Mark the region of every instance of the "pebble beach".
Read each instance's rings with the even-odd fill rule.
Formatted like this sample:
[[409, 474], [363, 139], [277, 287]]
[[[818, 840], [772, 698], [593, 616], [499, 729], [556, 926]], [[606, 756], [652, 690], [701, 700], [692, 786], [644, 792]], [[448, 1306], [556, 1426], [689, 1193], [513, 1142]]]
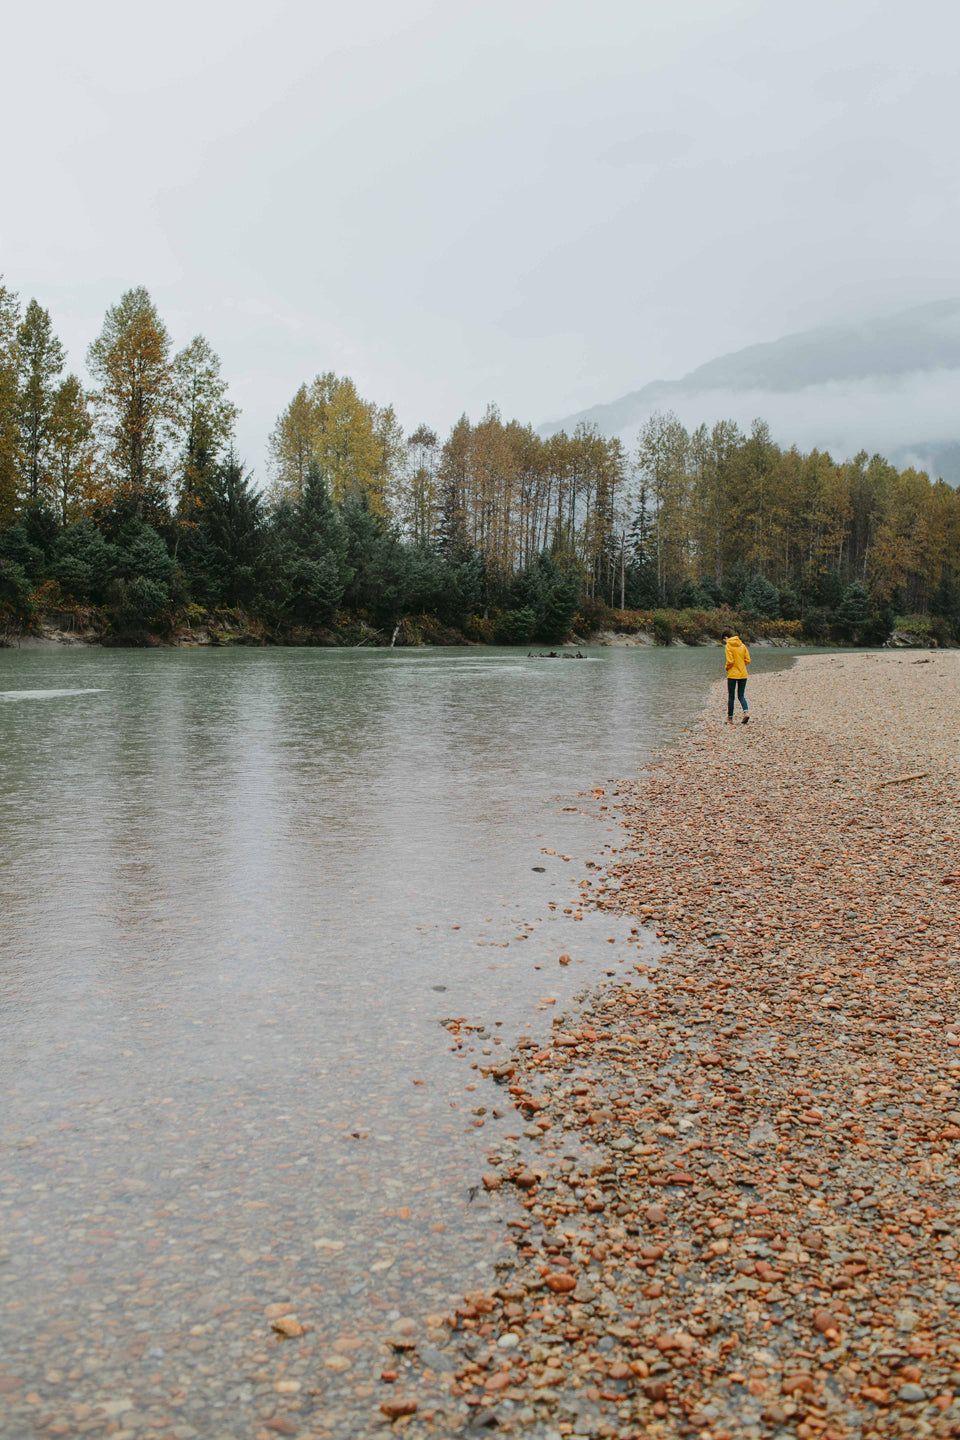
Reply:
[[[842, 1440], [960, 1435], [960, 950], [956, 917], [960, 888], [960, 652], [813, 655], [749, 681], [750, 724], [725, 725], [725, 687], [717, 686], [702, 720], [635, 777], [582, 797], [612, 825], [610, 854], [567, 889], [566, 912], [631, 937], [611, 944], [607, 978], [514, 1047], [479, 1042], [490, 1031], [467, 1019], [444, 1021], [477, 1132], [489, 1137], [482, 1167], [462, 1175], [476, 1234], [461, 1231], [475, 1290], [445, 1264], [438, 1224], [435, 1264], [402, 1290], [392, 1284], [392, 1259], [371, 1259], [367, 1321], [348, 1324], [332, 1303], [342, 1242], [322, 1235], [290, 1279], [265, 1252], [284, 1227], [276, 1197], [239, 1196], [257, 1209], [261, 1249], [250, 1255], [249, 1293], [228, 1295], [201, 1324], [185, 1325], [172, 1365], [156, 1342], [156, 1321], [128, 1324], [127, 1280], [118, 1272], [117, 1309], [78, 1334], [82, 1274], [62, 1277], [77, 1293], [46, 1313], [28, 1352], [0, 1356], [0, 1435], [13, 1439], [94, 1434], [118, 1440], [348, 1440], [368, 1436], [622, 1437], [626, 1440]], [[420, 1193], [403, 1175], [391, 1224], [406, 1225]], [[30, 1311], [30, 1296], [7, 1284], [9, 1319]], [[580, 961], [575, 944], [549, 961], [566, 978]], [[433, 1134], [441, 1190], [446, 1134]], [[208, 1244], [226, 1247], [222, 1221]]]
[[[584, 902], [634, 915], [668, 946], [659, 965], [638, 964], [556, 1021], [550, 1041], [524, 1047], [494, 1075], [525, 1117], [532, 1151], [494, 1154], [483, 1184], [520, 1207], [514, 1220], [515, 1264], [495, 1287], [468, 1295], [449, 1321], [456, 1365], [448, 1407], [435, 1417], [394, 1422], [441, 1433], [470, 1432], [744, 1440], [960, 1435], [960, 1026], [957, 903], [960, 890], [959, 655], [910, 652], [802, 657], [792, 669], [748, 686], [752, 723], [725, 725], [720, 686], [705, 720], [675, 750], [612, 796], [633, 849], [584, 893]], [[416, 1380], [415, 1350], [396, 1379]]]

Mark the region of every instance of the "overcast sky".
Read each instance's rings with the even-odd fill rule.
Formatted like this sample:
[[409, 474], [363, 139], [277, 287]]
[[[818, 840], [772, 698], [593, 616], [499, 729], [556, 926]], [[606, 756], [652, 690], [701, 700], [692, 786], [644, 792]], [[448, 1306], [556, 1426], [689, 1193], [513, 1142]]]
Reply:
[[685, 371], [715, 355], [791, 331], [960, 294], [960, 186], [958, 180], [960, 6], [945, 0], [483, 0], [355, 0], [351, 3], [179, 0], [158, 7], [56, 1], [17, 7], [5, 20], [0, 268], [9, 287], [46, 305], [78, 371], [108, 305], [137, 283], [148, 287], [178, 348], [201, 331], [221, 356], [241, 417], [242, 454], [263, 478], [265, 435], [299, 384], [324, 369], [352, 375], [365, 397], [393, 405], [408, 431], [424, 419], [443, 434], [464, 409], [476, 419], [491, 400], [508, 416], [539, 423]]

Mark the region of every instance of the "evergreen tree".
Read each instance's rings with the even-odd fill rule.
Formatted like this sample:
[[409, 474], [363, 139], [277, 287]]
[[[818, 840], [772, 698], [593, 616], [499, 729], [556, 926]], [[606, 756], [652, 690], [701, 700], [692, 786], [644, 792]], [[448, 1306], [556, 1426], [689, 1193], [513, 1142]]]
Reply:
[[640, 609], [648, 609], [659, 603], [659, 588], [657, 572], [652, 562], [630, 564], [627, 568], [625, 578], [625, 603], [629, 608]]
[[741, 603], [744, 608], [771, 619], [777, 619], [780, 615], [780, 601], [777, 589], [761, 575], [755, 574], [747, 583], [742, 593]]
[[253, 488], [240, 462], [233, 452], [215, 469], [207, 485], [204, 504], [199, 513], [196, 525], [183, 546], [184, 562], [188, 572], [191, 592], [209, 606], [249, 607], [254, 604], [263, 578], [262, 571], [266, 540], [266, 519], [261, 498]]
[[945, 570], [942, 574], [937, 586], [930, 599], [930, 609], [932, 614], [946, 618], [953, 624], [960, 616], [960, 590], [951, 574]]
[[25, 507], [16, 523], [0, 531], [0, 555], [20, 567], [24, 575], [35, 585], [47, 578], [49, 560], [58, 530], [56, 517], [40, 502]]
[[179, 447], [176, 468], [176, 479], [181, 513], [190, 518], [203, 507], [217, 467], [232, 439], [239, 410], [227, 397], [227, 382], [221, 377], [220, 360], [202, 335], [198, 335], [174, 358], [173, 371], [176, 399], [176, 424]]
[[800, 597], [792, 587], [786, 586], [779, 589], [779, 599], [780, 615], [784, 620], [791, 621], [799, 619], [801, 615], [801, 602]]
[[[308, 464], [302, 495], [297, 503], [284, 501], [277, 507], [273, 521], [272, 554], [275, 571], [268, 590], [275, 613], [302, 625], [326, 624], [332, 619], [343, 598], [345, 588], [353, 576], [354, 568], [349, 555], [349, 532], [330, 496], [323, 471], [315, 459]], [[376, 529], [379, 523], [367, 506], [365, 511]]]
[[548, 590], [542, 612], [538, 618], [537, 637], [546, 643], [560, 643], [566, 638], [579, 607], [581, 596], [581, 586], [575, 575], [569, 574], [559, 577]]
[[537, 632], [538, 622], [535, 610], [530, 605], [514, 609], [506, 609], [499, 618], [496, 630], [496, 638], [498, 643], [506, 645], [529, 645]]
[[823, 643], [829, 636], [829, 621], [828, 614], [822, 606], [811, 605], [806, 610], [803, 617], [802, 630], [804, 639], [812, 643]]
[[382, 625], [393, 625], [401, 618], [408, 606], [410, 579], [406, 552], [396, 533], [373, 508], [367, 496], [362, 493], [349, 498], [342, 508], [341, 515], [347, 534], [347, 558], [353, 572], [344, 597], [348, 606], [368, 613], [375, 622]]
[[50, 565], [50, 575], [58, 581], [63, 592], [75, 600], [101, 604], [107, 600], [110, 583], [116, 575], [120, 564], [120, 556], [116, 546], [108, 542], [89, 518], [83, 518], [61, 528], [54, 544]]
[[708, 608], [717, 608], [723, 604], [723, 588], [711, 574], [701, 578], [698, 589], [702, 598], [702, 603]]
[[677, 604], [680, 609], [699, 608], [703, 605], [703, 595], [699, 588], [691, 578], [687, 578], [679, 587], [677, 593]]
[[134, 521], [145, 524], [161, 535], [171, 551], [177, 543], [177, 528], [170, 510], [166, 488], [159, 480], [147, 481], [138, 491], [128, 487], [109, 488], [93, 507], [91, 517], [107, 538], [115, 543], [119, 542], [122, 532]]
[[449, 560], [465, 554], [470, 550], [467, 531], [466, 512], [472, 442], [472, 428], [465, 413], [456, 423], [442, 449], [438, 474], [440, 502], [440, 516], [437, 543], [441, 554]]
[[[563, 640], [569, 630], [581, 599], [581, 585], [576, 573], [562, 568], [552, 556], [542, 552], [527, 569], [518, 573], [507, 591], [508, 613], [532, 612], [535, 622], [529, 636], [506, 643], [524, 643], [534, 637], [546, 643], [558, 643]], [[509, 629], [525, 628], [526, 622], [511, 622], [500, 627], [504, 634]]]
[[457, 559], [444, 561], [443, 574], [443, 592], [438, 602], [438, 617], [450, 625], [461, 626], [480, 608], [485, 587], [484, 563], [480, 554], [467, 550]]
[[835, 612], [836, 622], [842, 626], [848, 638], [854, 638], [870, 620], [871, 604], [869, 593], [859, 581], [853, 581], [844, 591]]
[[403, 590], [401, 605], [402, 613], [423, 614], [438, 612], [447, 594], [447, 567], [432, 545], [422, 544], [403, 548], [406, 559], [406, 572], [403, 578]]
[[845, 589], [842, 577], [838, 571], [833, 571], [818, 575], [816, 589], [817, 599], [827, 610], [835, 612], [840, 605], [845, 595]]
[[22, 625], [32, 618], [34, 608], [33, 601], [33, 587], [22, 566], [9, 558], [8, 559], [0, 548], [0, 623], [18, 625]]
[[727, 570], [724, 577], [722, 589], [724, 602], [737, 609], [742, 603], [744, 592], [750, 579], [746, 564], [742, 559], [738, 558]]
[[108, 590], [108, 599], [120, 624], [126, 626], [142, 626], [158, 620], [173, 600], [177, 576], [177, 567], [161, 535], [142, 519], [135, 517], [124, 526], [118, 537], [116, 571]]

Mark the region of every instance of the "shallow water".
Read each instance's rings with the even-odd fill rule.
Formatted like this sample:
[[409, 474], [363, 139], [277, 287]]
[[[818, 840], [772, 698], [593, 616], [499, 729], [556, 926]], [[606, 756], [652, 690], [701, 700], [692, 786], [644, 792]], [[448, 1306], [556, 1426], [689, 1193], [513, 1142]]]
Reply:
[[[177, 1385], [179, 1413], [193, 1421], [226, 1410], [237, 1438], [256, 1432], [246, 1414], [249, 1349], [265, 1342], [264, 1306], [293, 1297], [324, 1342], [365, 1333], [401, 1313], [444, 1310], [496, 1256], [501, 1212], [472, 1192], [487, 1150], [521, 1129], [516, 1114], [490, 1115], [504, 1095], [470, 1066], [497, 1056], [522, 1029], [541, 1034], [584, 984], [639, 958], [625, 922], [573, 911], [585, 864], [621, 841], [608, 788], [694, 719], [721, 668], [718, 649], [609, 649], [575, 660], [532, 659], [515, 651], [0, 651], [0, 1081], [0, 1370], [17, 1405], [33, 1386], [43, 1414], [121, 1393], [142, 1410], [153, 1386]], [[455, 1016], [476, 1025], [459, 1053], [442, 1022]], [[788, 663], [782, 651], [758, 654], [753, 674]], [[329, 1404], [347, 1381], [330, 1375]]]

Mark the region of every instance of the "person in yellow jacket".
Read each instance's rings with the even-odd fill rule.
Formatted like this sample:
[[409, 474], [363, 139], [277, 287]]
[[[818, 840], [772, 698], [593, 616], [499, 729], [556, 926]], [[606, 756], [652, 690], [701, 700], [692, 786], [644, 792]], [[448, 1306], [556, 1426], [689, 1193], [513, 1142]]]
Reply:
[[745, 694], [745, 689], [748, 675], [747, 668], [752, 661], [747, 647], [737, 635], [725, 630], [722, 635], [725, 645], [725, 666], [727, 678], [728, 702], [728, 710], [727, 723], [733, 725], [735, 698], [739, 698], [740, 705], [743, 713], [742, 724], [749, 723], [749, 709]]

